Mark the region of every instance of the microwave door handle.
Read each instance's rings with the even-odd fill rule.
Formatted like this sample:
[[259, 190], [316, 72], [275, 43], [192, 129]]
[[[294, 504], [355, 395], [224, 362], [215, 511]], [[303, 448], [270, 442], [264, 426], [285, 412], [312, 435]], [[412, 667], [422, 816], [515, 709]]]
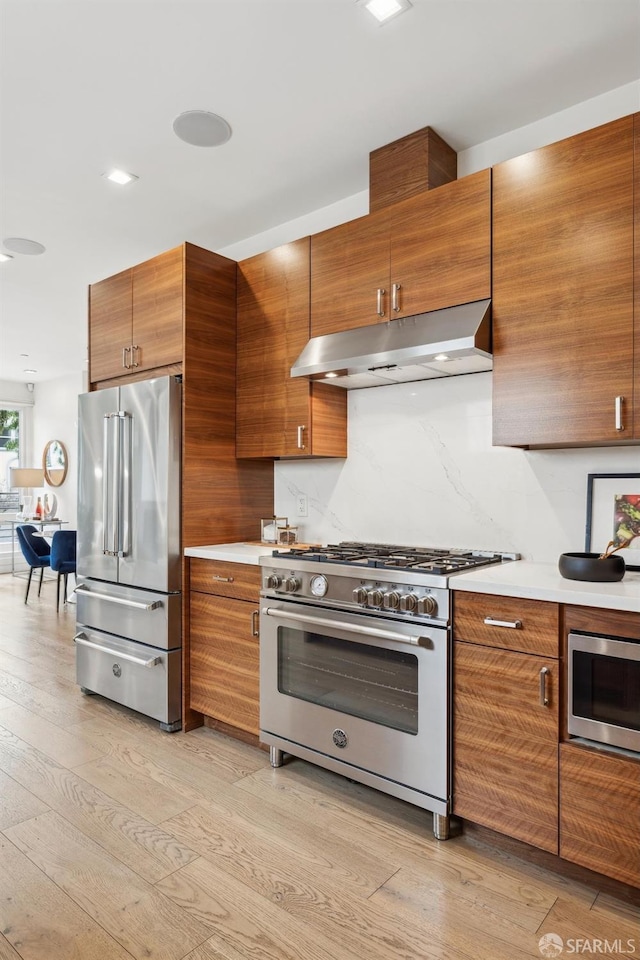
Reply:
[[431, 646], [432, 642], [428, 637], [410, 636], [389, 630], [349, 623], [343, 621], [290, 612], [271, 607], [265, 607], [261, 609], [264, 615], [293, 622], [342, 630], [367, 637], [373, 637], [418, 646]]

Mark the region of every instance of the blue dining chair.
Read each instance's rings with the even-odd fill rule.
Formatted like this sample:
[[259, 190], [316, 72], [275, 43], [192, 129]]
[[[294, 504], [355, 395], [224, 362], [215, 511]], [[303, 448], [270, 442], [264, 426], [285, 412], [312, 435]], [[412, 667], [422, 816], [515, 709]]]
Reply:
[[51, 569], [57, 573], [57, 603], [56, 608], [59, 613], [60, 578], [64, 577], [64, 603], [67, 603], [67, 581], [69, 573], [76, 573], [76, 541], [77, 531], [73, 531], [56, 531], [53, 536], [51, 544], [51, 554], [50, 563]]
[[40, 568], [40, 578], [38, 592], [39, 597], [41, 591], [44, 569], [51, 566], [50, 546], [33, 525], [25, 524], [16, 527], [17, 538], [24, 557], [30, 568], [25, 597], [25, 604], [27, 604], [33, 569]]

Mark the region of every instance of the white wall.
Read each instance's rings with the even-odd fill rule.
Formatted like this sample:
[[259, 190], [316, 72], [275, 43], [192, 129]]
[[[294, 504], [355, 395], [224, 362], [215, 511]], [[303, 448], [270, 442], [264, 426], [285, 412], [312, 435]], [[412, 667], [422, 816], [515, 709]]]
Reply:
[[[275, 499], [277, 513], [299, 523], [303, 539], [323, 542], [350, 539], [516, 551], [529, 559], [554, 562], [562, 551], [583, 549], [588, 473], [640, 472], [640, 447], [529, 451], [491, 447], [491, 373], [354, 391], [349, 394], [349, 457], [343, 461], [280, 461], [275, 468]], [[633, 83], [459, 154], [459, 172], [461, 176], [636, 111], [640, 110], [640, 83]], [[220, 251], [239, 259], [367, 213], [366, 192]], [[308, 495], [309, 518], [295, 519], [295, 497], [299, 492]]]
[[34, 465], [40, 465], [45, 445], [49, 440], [56, 439], [64, 443], [68, 454], [68, 470], [66, 479], [62, 486], [56, 488], [45, 485], [41, 493], [54, 494], [58, 501], [57, 515], [60, 519], [69, 521], [64, 529], [76, 529], [77, 518], [78, 416], [77, 418], [78, 396], [84, 390], [83, 373], [79, 372], [74, 376], [68, 376], [36, 384], [35, 389], [34, 424]]

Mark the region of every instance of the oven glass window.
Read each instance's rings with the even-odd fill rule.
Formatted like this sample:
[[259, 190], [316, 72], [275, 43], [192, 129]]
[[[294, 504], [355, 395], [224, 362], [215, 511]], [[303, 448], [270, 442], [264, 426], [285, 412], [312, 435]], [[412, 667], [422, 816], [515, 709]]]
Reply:
[[573, 650], [573, 669], [574, 673], [573, 690], [573, 713], [577, 716], [634, 730], [640, 730], [640, 661]]
[[278, 627], [278, 688], [281, 693], [414, 735], [418, 733], [418, 661], [416, 655], [324, 636], [297, 629]]

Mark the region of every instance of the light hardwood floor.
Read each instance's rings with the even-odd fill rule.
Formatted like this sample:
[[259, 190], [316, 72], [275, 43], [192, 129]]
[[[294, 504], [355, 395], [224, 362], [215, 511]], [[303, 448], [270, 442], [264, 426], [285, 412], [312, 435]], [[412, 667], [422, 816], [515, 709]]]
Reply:
[[0, 575], [0, 960], [275, 960], [516, 960], [541, 957], [538, 942], [542, 934], [622, 942], [608, 957], [629, 956], [628, 940], [640, 955], [640, 916], [628, 889], [615, 890], [584, 870], [570, 880], [551, 868], [524, 860], [524, 849], [497, 848], [488, 837], [471, 831], [442, 844], [432, 838], [430, 814], [297, 760], [273, 772], [264, 752], [204, 728], [188, 734], [163, 735], [154, 722], [98, 697], [84, 697], [74, 683], [74, 605], [55, 614], [55, 586], [46, 583], [41, 598], [23, 604], [24, 581]]

